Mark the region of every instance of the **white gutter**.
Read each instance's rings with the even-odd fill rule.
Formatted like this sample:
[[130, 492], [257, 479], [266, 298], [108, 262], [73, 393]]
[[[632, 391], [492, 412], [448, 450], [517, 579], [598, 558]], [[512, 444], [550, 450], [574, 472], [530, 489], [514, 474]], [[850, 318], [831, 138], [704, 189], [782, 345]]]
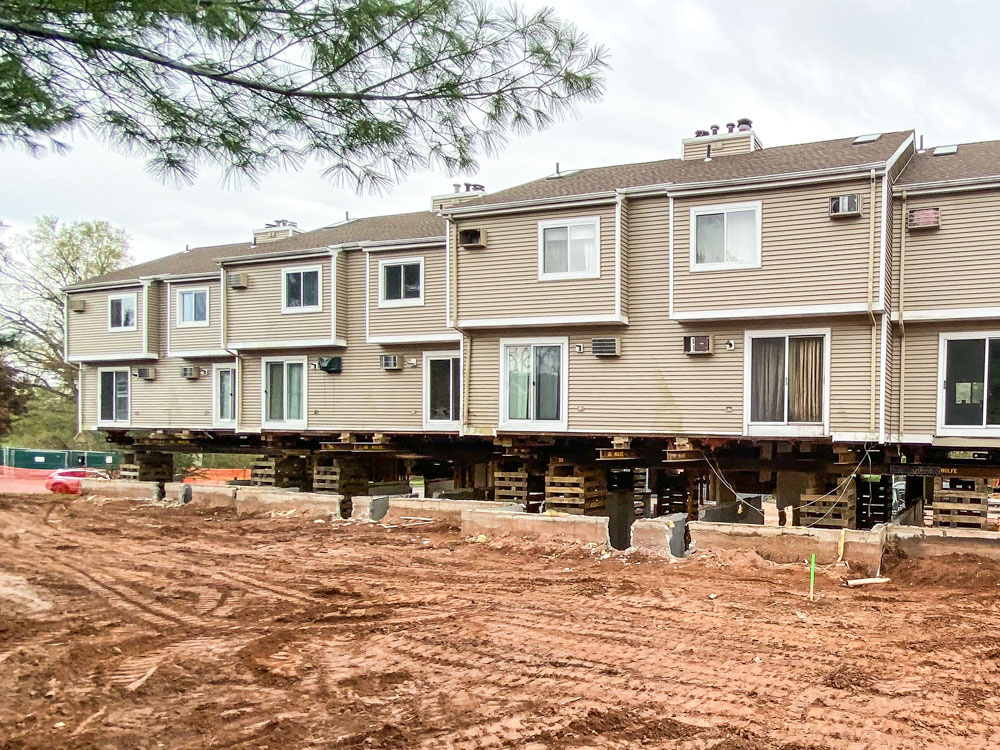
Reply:
[[899, 195], [905, 192], [909, 195], [917, 194], [963, 192], [1000, 188], [1000, 176], [995, 175], [978, 178], [968, 178], [915, 184], [895, 185], [893, 189], [894, 195]]
[[112, 290], [126, 288], [133, 288], [141, 286], [144, 283], [138, 279], [133, 279], [114, 282], [101, 282], [90, 284], [72, 285], [59, 289], [65, 293], [74, 293], [90, 291]]

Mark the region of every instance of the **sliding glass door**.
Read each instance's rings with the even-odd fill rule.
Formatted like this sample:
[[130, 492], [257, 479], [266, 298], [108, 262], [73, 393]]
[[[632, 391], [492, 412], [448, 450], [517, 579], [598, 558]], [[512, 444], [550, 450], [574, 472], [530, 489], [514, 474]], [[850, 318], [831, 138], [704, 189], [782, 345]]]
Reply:
[[822, 427], [825, 422], [826, 363], [827, 333], [775, 333], [748, 334], [749, 425], [789, 427], [798, 425]]
[[563, 340], [545, 340], [534, 341], [504, 341], [501, 346], [502, 368], [502, 422], [508, 427], [561, 430], [566, 426], [566, 359], [567, 343]]
[[962, 336], [949, 337], [944, 340], [943, 427], [994, 429], [1000, 427], [1000, 338]]

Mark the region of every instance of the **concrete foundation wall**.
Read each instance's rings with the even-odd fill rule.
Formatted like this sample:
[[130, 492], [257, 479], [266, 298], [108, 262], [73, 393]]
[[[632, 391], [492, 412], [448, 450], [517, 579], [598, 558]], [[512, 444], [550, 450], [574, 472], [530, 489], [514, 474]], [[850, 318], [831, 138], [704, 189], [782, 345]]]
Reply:
[[760, 496], [747, 499], [724, 503], [711, 507], [705, 507], [700, 510], [699, 521], [722, 523], [754, 524], [763, 525], [764, 521], [762, 500]]
[[162, 486], [157, 482], [146, 482], [122, 480], [102, 480], [80, 479], [80, 495], [95, 495], [103, 497], [146, 499], [156, 500], [161, 498]]
[[[801, 562], [816, 554], [817, 563], [827, 565], [837, 561], [841, 529], [811, 529], [796, 527], [768, 527], [711, 523], [698, 521], [689, 523], [693, 546], [691, 554], [696, 554], [699, 549], [743, 549], [755, 551], [766, 559], [781, 563]], [[885, 525], [879, 525], [870, 531], [844, 530], [844, 559], [854, 570], [870, 574], [877, 568], [886, 531]]]
[[676, 557], [683, 557], [685, 553], [685, 529], [687, 522], [687, 515], [683, 513], [677, 513], [653, 519], [637, 519], [631, 527], [631, 547], [637, 549], [663, 555], [670, 555]]
[[974, 529], [892, 527], [889, 536], [889, 542], [899, 548], [907, 557], [920, 558], [930, 558], [955, 554], [965, 554], [1000, 560], [1000, 533]]
[[207, 507], [235, 507], [236, 501], [237, 487], [221, 485], [201, 485], [190, 483], [172, 482], [164, 484], [165, 498]]
[[286, 511], [293, 510], [339, 518], [342, 496], [330, 493], [306, 493], [257, 488], [239, 487], [236, 495], [235, 506], [239, 514], [258, 512]]
[[435, 499], [389, 498], [387, 511], [382, 520], [391, 521], [402, 520], [403, 517], [431, 518], [449, 523], [457, 527], [460, 526], [463, 512], [470, 510], [480, 510], [490, 512], [524, 512], [523, 506], [516, 504], [486, 501]]
[[544, 515], [521, 513], [512, 513], [477, 510], [465, 510], [461, 516], [461, 532], [465, 536], [507, 534], [528, 537], [610, 545], [608, 517], [565, 515]]

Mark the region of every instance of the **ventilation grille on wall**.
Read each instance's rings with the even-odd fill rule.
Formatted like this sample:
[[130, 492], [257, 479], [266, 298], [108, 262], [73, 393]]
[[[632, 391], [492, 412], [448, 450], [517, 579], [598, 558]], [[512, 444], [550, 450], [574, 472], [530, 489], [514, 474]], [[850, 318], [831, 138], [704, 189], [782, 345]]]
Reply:
[[76, 312], [84, 312], [86, 308], [85, 300], [81, 299], [70, 299], [67, 303], [67, 307], [69, 311]]
[[591, 350], [594, 355], [600, 357], [616, 357], [620, 356], [621, 352], [620, 346], [621, 342], [619, 337], [603, 337], [599, 338], [592, 338], [591, 345]]
[[921, 229], [938, 228], [940, 225], [940, 209], [936, 207], [931, 208], [925, 208], [909, 209], [907, 216], [907, 229]]
[[230, 289], [246, 289], [248, 286], [248, 274], [244, 272], [230, 272], [227, 276], [227, 284]]

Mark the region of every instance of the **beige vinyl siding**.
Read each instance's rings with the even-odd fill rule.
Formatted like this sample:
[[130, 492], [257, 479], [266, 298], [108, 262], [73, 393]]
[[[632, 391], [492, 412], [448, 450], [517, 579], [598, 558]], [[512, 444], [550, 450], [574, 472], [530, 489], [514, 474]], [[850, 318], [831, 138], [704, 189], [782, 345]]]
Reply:
[[[221, 285], [217, 280], [185, 283], [173, 283], [166, 286], [163, 295], [164, 299], [162, 305], [169, 330], [170, 352], [217, 350], [221, 348]], [[181, 290], [208, 288], [208, 326], [178, 327], [178, 297]]]
[[[630, 325], [616, 328], [558, 329], [509, 332], [492, 331], [473, 334], [470, 346], [469, 420], [472, 427], [488, 432], [498, 427], [500, 388], [499, 339], [513, 335], [522, 338], [560, 335], [569, 336], [569, 398], [568, 423], [570, 432], [623, 433], [742, 434], [744, 393], [744, 331], [764, 329], [831, 328], [831, 431], [868, 431], [872, 393], [870, 373], [871, 328], [865, 316], [767, 321], [684, 324], [668, 320], [665, 302], [668, 282], [668, 204], [663, 199], [641, 199], [630, 205], [630, 256], [632, 268], [643, 270], [630, 278]], [[590, 352], [591, 336], [621, 335], [623, 357], [615, 359], [595, 358]], [[713, 335], [715, 352], [708, 356], [690, 356], [683, 353], [683, 335]], [[583, 344], [584, 353], [575, 353], [575, 344]], [[726, 351], [727, 340], [733, 340], [735, 349]]]
[[[307, 350], [278, 350], [251, 355], [245, 354], [242, 359], [243, 381], [240, 430], [255, 431], [261, 428], [262, 357], [307, 356], [310, 363], [318, 356], [343, 355], [343, 373], [329, 374], [317, 369], [307, 369], [308, 394], [307, 398], [308, 430], [333, 433], [341, 431], [369, 431], [421, 432], [423, 422], [423, 351], [458, 351], [457, 345], [440, 344], [384, 346], [365, 343], [364, 279], [366, 255], [357, 251], [341, 255], [346, 279], [345, 288], [351, 290], [348, 308], [348, 347], [342, 350], [311, 348]], [[416, 360], [416, 366], [405, 366], [400, 371], [382, 371], [379, 361], [379, 354], [397, 354], [403, 361]]]
[[[781, 189], [674, 199], [674, 310], [680, 312], [785, 306], [867, 302], [871, 204], [870, 181], [860, 180]], [[691, 209], [697, 206], [762, 201], [761, 268], [691, 272]], [[829, 198], [846, 193], [860, 193], [863, 215], [853, 218], [830, 219]], [[877, 188], [875, 204], [875, 284], [878, 278], [881, 235], [881, 190]]]
[[[277, 342], [307, 339], [332, 339], [331, 295], [332, 291], [330, 257], [325, 257], [226, 267], [230, 271], [246, 272], [249, 278], [248, 289], [227, 290], [227, 335], [229, 346], [245, 342]], [[322, 270], [322, 309], [318, 312], [282, 313], [282, 269], [319, 266]]]
[[[69, 299], [81, 299], [85, 301], [85, 311], [78, 313], [68, 311], [68, 354], [71, 358], [95, 355], [108, 355], [125, 354], [138, 355], [143, 352], [143, 328], [147, 323], [144, 303], [143, 286], [138, 286], [107, 291], [77, 292], [69, 295]], [[109, 331], [109, 295], [136, 294], [136, 327], [134, 331]]]
[[886, 238], [886, 261], [883, 279], [885, 298], [885, 309], [890, 312], [893, 308], [895, 291], [894, 276], [895, 261], [894, 257], [895, 253], [894, 240], [895, 233], [896, 207], [890, 192], [890, 200], [886, 200], [886, 220], [885, 224]]
[[[446, 327], [446, 261], [444, 247], [421, 250], [403, 250], [362, 254], [367, 260], [369, 272], [369, 315], [370, 335], [375, 336], [414, 335], [444, 333], [455, 333]], [[380, 264], [415, 258], [423, 258], [423, 304], [394, 307], [380, 307]], [[359, 306], [364, 304], [363, 294], [357, 299]], [[361, 290], [366, 288], [362, 280]], [[352, 302], [355, 291], [352, 287]]]
[[78, 387], [78, 411], [80, 422], [79, 427], [81, 431], [97, 430], [97, 367], [93, 365], [81, 364], [79, 372]]
[[165, 286], [159, 282], [152, 282], [146, 291], [146, 300], [143, 305], [144, 309], [148, 309], [147, 320], [147, 351], [160, 355], [165, 354], [166, 343], [165, 336], [165, 316], [162, 308], [165, 303]]
[[363, 300], [363, 292], [350, 286], [348, 279], [348, 264], [353, 261], [348, 258], [361, 253], [342, 253], [337, 256], [336, 280], [337, 278], [336, 297], [337, 310], [336, 315], [336, 337], [343, 340], [347, 340], [349, 333], [349, 309], [352, 304], [357, 305], [359, 300]]
[[1000, 295], [995, 282], [997, 269], [1000, 264], [1000, 243], [997, 238], [997, 228], [1000, 224], [1000, 191], [984, 191], [908, 197], [905, 210], [933, 207], [940, 207], [940, 228], [906, 231], [905, 269], [901, 282], [904, 287], [904, 304], [907, 312], [970, 307], [1000, 307]]
[[902, 340], [899, 327], [894, 324], [892, 331], [893, 362], [888, 371], [890, 386], [890, 395], [887, 400], [889, 408], [886, 422], [887, 430], [891, 440], [898, 441], [900, 424], [899, 413], [899, 407], [902, 370], [901, 364], [903, 355], [902, 348]]
[[711, 137], [705, 137], [696, 141], [687, 142], [683, 143], [683, 159], [705, 159], [707, 152], [707, 145], [711, 144], [712, 148], [711, 153], [712, 157], [744, 153], [748, 153], [754, 148], [753, 143], [754, 135], [750, 132], [742, 132], [713, 140]]
[[[615, 226], [614, 203], [589, 208], [461, 219], [456, 222], [457, 229], [482, 226], [488, 232], [487, 247], [483, 249], [457, 249], [458, 281], [458, 314], [461, 319], [471, 319], [574, 315], [614, 315], [615, 283], [614, 240]], [[539, 281], [539, 221], [591, 216], [600, 217], [600, 278]]]

